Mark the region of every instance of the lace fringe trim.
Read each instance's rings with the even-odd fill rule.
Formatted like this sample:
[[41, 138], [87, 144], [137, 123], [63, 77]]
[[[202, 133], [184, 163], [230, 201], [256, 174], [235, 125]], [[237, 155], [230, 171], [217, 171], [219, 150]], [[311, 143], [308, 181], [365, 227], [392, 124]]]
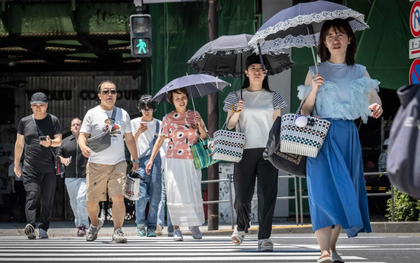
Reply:
[[[280, 22], [273, 26], [257, 32], [248, 44], [252, 47], [257, 48], [257, 43], [263, 43], [262, 48], [262, 53], [266, 53], [263, 50], [276, 54], [285, 51], [279, 50], [294, 47], [311, 47], [317, 45], [313, 39], [313, 35], [298, 36], [294, 37], [290, 35], [283, 39], [278, 39], [270, 41], [266, 41], [264, 40], [267, 36], [280, 31], [286, 31], [287, 29], [295, 27], [299, 25], [315, 23], [319, 23], [326, 20], [355, 18], [349, 22], [354, 32], [370, 28], [364, 21], [364, 15], [351, 9], [344, 9], [346, 10], [325, 11], [318, 14], [302, 15], [293, 18], [282, 22]], [[319, 32], [314, 34], [317, 41], [319, 38]]]
[[[202, 74], [206, 74], [214, 76], [225, 77], [233, 77], [238, 78], [246, 74], [243, 72], [221, 72], [209, 70], [204, 70], [197, 65], [198, 62], [202, 60], [208, 55], [222, 55], [239, 54], [248, 52], [253, 50], [253, 48], [246, 49], [231, 51], [221, 51], [207, 52], [198, 57], [192, 58], [186, 63], [199, 73]], [[290, 63], [283, 65], [272, 70], [267, 70], [267, 75], [271, 76], [282, 72], [291, 68], [295, 66], [295, 64], [292, 60]], [[281, 51], [276, 53], [275, 55], [284, 54], [289, 54], [286, 52]]]

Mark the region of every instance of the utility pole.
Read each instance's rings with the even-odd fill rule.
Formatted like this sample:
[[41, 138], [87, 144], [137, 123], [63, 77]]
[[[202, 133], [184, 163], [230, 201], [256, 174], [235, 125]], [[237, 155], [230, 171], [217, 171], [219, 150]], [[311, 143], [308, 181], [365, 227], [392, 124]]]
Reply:
[[[218, 104], [218, 93], [214, 93], [209, 95], [208, 96], [208, 129], [209, 135], [213, 137], [213, 133], [218, 129], [218, 119], [219, 115]], [[209, 0], [208, 21], [209, 39], [210, 41], [215, 40], [218, 36], [218, 0]], [[219, 230], [219, 220], [218, 213], [219, 215], [218, 202], [213, 204], [208, 204], [208, 230]], [[208, 200], [219, 200], [219, 183], [208, 183]], [[218, 168], [218, 164], [214, 164], [207, 168], [209, 180], [215, 180], [219, 179]]]

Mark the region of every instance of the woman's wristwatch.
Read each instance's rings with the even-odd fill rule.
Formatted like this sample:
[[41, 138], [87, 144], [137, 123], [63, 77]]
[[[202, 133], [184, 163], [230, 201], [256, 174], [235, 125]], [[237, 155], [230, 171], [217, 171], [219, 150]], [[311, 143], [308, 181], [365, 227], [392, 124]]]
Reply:
[[137, 159], [132, 159], [132, 162], [135, 163], [139, 163], [139, 160]]

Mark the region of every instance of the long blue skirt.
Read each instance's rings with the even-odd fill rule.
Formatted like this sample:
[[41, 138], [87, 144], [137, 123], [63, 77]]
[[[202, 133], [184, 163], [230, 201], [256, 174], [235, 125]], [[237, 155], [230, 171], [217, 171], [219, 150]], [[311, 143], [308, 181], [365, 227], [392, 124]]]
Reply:
[[357, 129], [354, 121], [342, 120], [334, 120], [328, 119], [332, 122], [325, 141], [317, 157], [313, 158], [308, 157], [307, 162], [307, 182], [311, 220], [314, 231], [330, 226], [341, 225], [349, 237], [355, 237], [360, 232], [371, 232], [367, 197], [364, 177], [363, 174], [363, 163], [361, 147]]

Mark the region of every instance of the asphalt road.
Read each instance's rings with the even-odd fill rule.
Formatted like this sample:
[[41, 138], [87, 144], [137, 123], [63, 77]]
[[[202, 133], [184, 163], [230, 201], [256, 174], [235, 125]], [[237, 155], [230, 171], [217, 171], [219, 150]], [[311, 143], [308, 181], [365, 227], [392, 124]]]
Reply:
[[[249, 235], [241, 246], [232, 246], [229, 236], [206, 236], [201, 240], [195, 240], [190, 236], [184, 236], [184, 242], [175, 242], [170, 238], [166, 237], [144, 238], [129, 235], [127, 244], [113, 244], [110, 237], [100, 236], [96, 242], [86, 242], [84, 238], [70, 237], [53, 237], [41, 240], [29, 240], [24, 236], [0, 237], [0, 262], [115, 262], [263, 262], [290, 262], [315, 263], [319, 255], [319, 251], [314, 234], [298, 234], [290, 235], [276, 234], [271, 237], [275, 244], [274, 252], [257, 252], [257, 235]], [[347, 263], [385, 263], [420, 262], [420, 234], [363, 234], [356, 238], [348, 239], [344, 234], [340, 237], [337, 248], [339, 253]]]

